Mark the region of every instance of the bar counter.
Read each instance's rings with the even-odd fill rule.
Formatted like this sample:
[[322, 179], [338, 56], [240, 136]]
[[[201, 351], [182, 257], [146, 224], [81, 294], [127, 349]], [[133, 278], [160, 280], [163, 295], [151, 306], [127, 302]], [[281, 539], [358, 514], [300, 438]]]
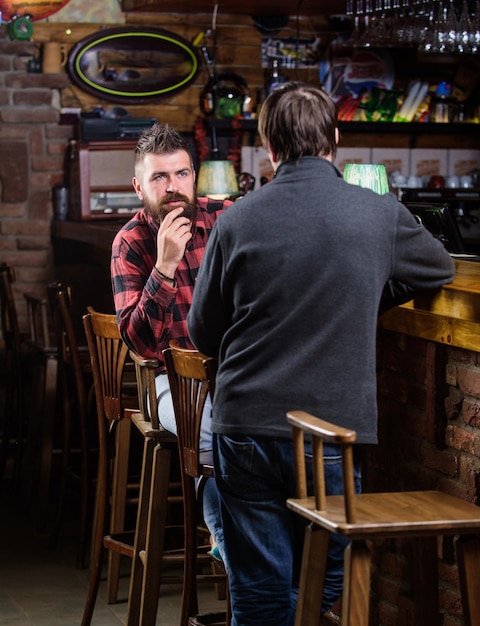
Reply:
[[60, 221], [56, 220], [52, 222], [52, 238], [60, 240], [68, 240], [72, 242], [84, 243], [90, 246], [105, 250], [110, 253], [111, 248], [111, 244], [115, 235], [121, 227], [127, 220], [123, 219], [121, 220], [103, 220], [79, 221]]
[[114, 309], [110, 275], [111, 245], [116, 233], [127, 220], [125, 218], [121, 220], [61, 221], [53, 221], [51, 231], [55, 268], [56, 279], [61, 280], [71, 285], [73, 293], [73, 313], [81, 317], [86, 311], [87, 306], [91, 306], [98, 311], [108, 313], [113, 313]]
[[480, 352], [480, 263], [455, 259], [456, 269], [456, 276], [453, 282], [430, 294], [423, 295], [382, 315], [379, 320], [379, 327], [386, 330], [390, 330], [444, 344], [478, 352]]

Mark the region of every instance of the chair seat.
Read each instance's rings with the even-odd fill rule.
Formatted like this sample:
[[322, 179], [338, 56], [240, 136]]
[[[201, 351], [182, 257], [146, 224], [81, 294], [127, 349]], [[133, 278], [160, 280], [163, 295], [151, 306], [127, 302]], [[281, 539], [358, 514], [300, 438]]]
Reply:
[[362, 494], [355, 496], [356, 522], [350, 524], [345, 521], [345, 505], [343, 496], [326, 496], [328, 511], [315, 511], [315, 501], [313, 497], [302, 499], [288, 499], [288, 507], [331, 532], [335, 532], [350, 538], [387, 537], [406, 535], [416, 536], [445, 534], [449, 535], [467, 531], [477, 532], [480, 521], [480, 507], [464, 501], [443, 492], [434, 490], [405, 492]]

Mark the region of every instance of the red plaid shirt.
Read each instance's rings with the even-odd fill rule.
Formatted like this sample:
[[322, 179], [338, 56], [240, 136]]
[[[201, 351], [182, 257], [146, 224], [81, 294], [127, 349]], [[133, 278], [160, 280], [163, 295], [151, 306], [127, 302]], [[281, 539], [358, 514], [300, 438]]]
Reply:
[[117, 234], [112, 245], [111, 274], [115, 308], [121, 336], [130, 348], [144, 358], [158, 358], [163, 365], [162, 351], [167, 347], [171, 339], [176, 339], [184, 347], [193, 347], [189, 340], [186, 319], [192, 301], [193, 291], [198, 271], [209, 236], [217, 217], [232, 202], [199, 198], [196, 220], [192, 238], [187, 244], [184, 256], [175, 273], [176, 286], [162, 279], [154, 268], [156, 260], [157, 248], [156, 243], [159, 226], [142, 208]]

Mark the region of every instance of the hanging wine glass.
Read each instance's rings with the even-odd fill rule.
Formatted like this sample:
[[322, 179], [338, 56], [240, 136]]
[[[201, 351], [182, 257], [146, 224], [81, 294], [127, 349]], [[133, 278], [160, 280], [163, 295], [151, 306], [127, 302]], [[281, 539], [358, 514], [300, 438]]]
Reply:
[[456, 42], [456, 50], [461, 53], [470, 53], [472, 50], [472, 25], [469, 13], [467, 0], [464, 0], [461, 5], [460, 15], [457, 23]]

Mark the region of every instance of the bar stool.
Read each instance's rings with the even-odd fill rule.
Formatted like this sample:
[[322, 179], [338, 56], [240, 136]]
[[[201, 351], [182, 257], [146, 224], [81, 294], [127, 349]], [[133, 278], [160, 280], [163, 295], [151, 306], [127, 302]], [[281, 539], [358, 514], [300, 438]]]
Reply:
[[[351, 541], [345, 552], [344, 588], [342, 598], [342, 626], [368, 626], [371, 554], [365, 542], [379, 538], [415, 538], [418, 549], [414, 551], [419, 566], [428, 574], [422, 578], [422, 588], [417, 594], [414, 619], [415, 626], [438, 626], [437, 536], [458, 535], [457, 554], [465, 626], [480, 625], [480, 596], [478, 592], [477, 575], [480, 570], [480, 507], [439, 491], [424, 491], [354, 494], [353, 445], [356, 439], [355, 431], [339, 427], [302, 411], [287, 412], [287, 420], [292, 424], [296, 473], [297, 498], [287, 499], [288, 507], [311, 522], [306, 530], [295, 626], [318, 626], [321, 612], [322, 594], [328, 551], [329, 533], [342, 535]], [[339, 444], [342, 452], [344, 496], [326, 496], [323, 463], [323, 441]], [[305, 432], [312, 437], [314, 494], [308, 497], [304, 445]]]
[[50, 536], [49, 549], [56, 549], [62, 522], [67, 486], [72, 483], [78, 487], [79, 495], [79, 527], [76, 562], [76, 566], [80, 569], [85, 567], [87, 543], [89, 535], [88, 520], [92, 505], [95, 482], [95, 467], [98, 454], [98, 439], [93, 417], [95, 406], [92, 368], [84, 333], [83, 338], [76, 329], [72, 313], [72, 295], [70, 286], [59, 282], [47, 285], [47, 294], [55, 329], [58, 365], [59, 424], [62, 436], [61, 447], [61, 462], [59, 486], [56, 490], [56, 509]]
[[61, 453], [54, 436], [58, 411], [57, 399], [58, 353], [51, 327], [51, 318], [47, 296], [38, 297], [29, 293], [24, 293], [27, 309], [30, 333], [25, 342], [30, 354], [29, 367], [32, 373], [28, 376], [34, 384], [33, 393], [27, 393], [26, 407], [28, 415], [25, 448], [25, 459], [22, 465], [22, 487], [23, 497], [28, 501], [35, 489], [36, 511], [36, 530], [40, 533], [46, 532], [48, 526], [49, 498], [52, 479], [54, 456]]
[[17, 485], [23, 448], [25, 417], [25, 392], [24, 377], [22, 371], [22, 349], [24, 341], [19, 329], [18, 319], [12, 285], [15, 281], [15, 273], [13, 267], [3, 261], [0, 265], [0, 318], [2, 335], [5, 349], [5, 390], [6, 394], [4, 411], [0, 412], [2, 419], [0, 426], [2, 438], [0, 449], [0, 486], [4, 477], [11, 444], [13, 440], [15, 444], [14, 479], [14, 490]]
[[88, 626], [91, 622], [98, 592], [103, 565], [104, 550], [108, 549], [107, 594], [107, 601], [111, 602], [116, 600], [121, 554], [133, 558], [133, 532], [124, 528], [127, 499], [128, 475], [128, 464], [131, 424], [123, 409], [123, 380], [128, 353], [128, 349], [120, 339], [114, 315], [102, 314], [89, 309], [89, 313], [83, 319], [86, 337], [90, 355], [95, 391], [98, 431], [98, 457], [89, 583], [82, 621], [82, 626]]
[[[228, 588], [228, 581], [226, 571], [197, 575], [198, 564], [204, 555], [198, 549], [198, 526], [205, 526], [201, 512], [201, 501], [205, 481], [214, 478], [212, 451], [201, 452], [199, 446], [200, 429], [203, 412], [208, 393], [213, 399], [217, 366], [216, 359], [207, 357], [198, 351], [181, 348], [175, 341], [171, 341], [168, 349], [163, 351], [176, 419], [178, 445], [182, 471], [182, 481], [184, 497], [185, 537], [185, 563], [180, 626], [201, 626], [209, 624], [230, 624], [230, 608], [227, 589], [227, 610], [210, 613], [198, 614], [197, 583], [202, 582], [220, 583]], [[194, 483], [198, 479], [198, 489]]]
[[[170, 466], [172, 455], [177, 453], [176, 437], [160, 427], [155, 412], [148, 414], [146, 409], [148, 397], [140, 379], [135, 382], [135, 407], [125, 405], [124, 373], [128, 363], [128, 348], [120, 337], [115, 315], [100, 313], [90, 307], [83, 319], [91, 360], [94, 380], [99, 434], [99, 455], [89, 587], [81, 626], [90, 625], [99, 587], [104, 551], [108, 550], [109, 566], [107, 577], [107, 600], [111, 603], [116, 597], [116, 590], [110, 586], [118, 582], [118, 567], [121, 554], [132, 559], [127, 620], [128, 626], [151, 626], [155, 623], [161, 582], [167, 582], [161, 575], [161, 564], [166, 559], [180, 564], [183, 560], [183, 553], [168, 555], [164, 552], [164, 539], [168, 506], [172, 502], [181, 503], [182, 494], [170, 496]], [[131, 427], [132, 421], [144, 438], [144, 450], [137, 502], [137, 520], [135, 529], [125, 529], [124, 525]], [[156, 395], [153, 391], [153, 401], [151, 411], [156, 409]], [[178, 575], [168, 582], [181, 582]], [[111, 518], [107, 523], [109, 509]]]

